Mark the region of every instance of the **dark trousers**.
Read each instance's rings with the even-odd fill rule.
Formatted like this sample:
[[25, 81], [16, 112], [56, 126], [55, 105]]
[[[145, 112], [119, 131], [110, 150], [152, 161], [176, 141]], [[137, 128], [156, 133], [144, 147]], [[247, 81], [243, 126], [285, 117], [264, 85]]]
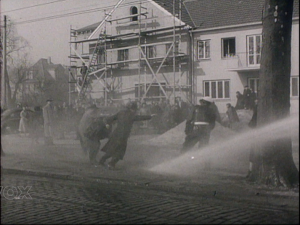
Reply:
[[203, 126], [202, 127], [201, 125], [194, 128], [193, 132], [192, 132], [185, 137], [185, 141], [183, 144], [182, 150], [181, 151], [182, 153], [186, 152], [195, 146], [196, 143], [199, 142], [198, 145], [199, 149], [200, 148], [207, 146], [209, 144], [210, 134], [211, 131], [209, 127], [205, 125]]
[[101, 159], [99, 163], [102, 164], [104, 164], [107, 159], [111, 158], [110, 162], [109, 163], [110, 165], [114, 167], [119, 160], [120, 159], [116, 157], [112, 157], [112, 155], [107, 153], [101, 158]]
[[250, 98], [251, 97], [246, 96], [244, 99], [244, 108], [246, 109], [250, 109], [250, 103], [251, 105]]

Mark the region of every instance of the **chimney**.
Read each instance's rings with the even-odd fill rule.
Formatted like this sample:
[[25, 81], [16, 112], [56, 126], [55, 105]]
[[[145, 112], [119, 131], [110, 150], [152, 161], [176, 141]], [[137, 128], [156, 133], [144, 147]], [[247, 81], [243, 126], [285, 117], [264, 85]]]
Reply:
[[48, 64], [52, 64], [51, 61], [51, 57], [48, 57]]

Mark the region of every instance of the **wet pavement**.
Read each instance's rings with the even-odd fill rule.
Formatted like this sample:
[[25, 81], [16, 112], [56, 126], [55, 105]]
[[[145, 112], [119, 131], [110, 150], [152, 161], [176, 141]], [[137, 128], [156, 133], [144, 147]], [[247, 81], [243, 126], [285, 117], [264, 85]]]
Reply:
[[154, 165], [176, 157], [179, 153], [173, 149], [161, 149], [149, 146], [145, 147], [139, 144], [141, 140], [152, 138], [153, 136], [146, 135], [134, 136], [130, 139], [125, 159], [117, 164], [117, 170], [112, 171], [100, 166], [91, 166], [80, 148], [79, 142], [72, 137], [62, 140], [55, 140], [55, 146], [31, 145], [29, 138], [12, 135], [2, 137], [2, 144], [6, 154], [1, 160], [2, 169], [1, 186], [32, 186], [32, 199], [18, 199], [8, 200], [1, 195], [1, 223], [128, 223], [224, 223], [274, 223], [278, 224], [285, 223], [299, 224], [299, 190], [272, 189], [251, 184], [245, 182], [245, 173], [247, 165], [237, 171], [223, 170], [199, 171], [198, 176], [174, 176], [150, 172], [148, 168]]

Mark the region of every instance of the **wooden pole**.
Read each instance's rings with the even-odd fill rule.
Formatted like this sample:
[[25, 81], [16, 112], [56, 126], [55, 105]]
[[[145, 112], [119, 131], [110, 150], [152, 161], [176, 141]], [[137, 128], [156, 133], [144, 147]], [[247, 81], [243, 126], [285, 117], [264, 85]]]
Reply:
[[3, 34], [3, 39], [2, 43], [3, 47], [3, 51], [2, 55], [3, 59], [2, 69], [1, 84], [1, 107], [4, 109], [8, 108], [7, 107], [7, 101], [6, 94], [7, 96], [6, 89], [6, 72], [7, 68], [6, 51], [6, 45], [7, 23], [7, 19], [6, 15], [4, 15], [4, 19]]

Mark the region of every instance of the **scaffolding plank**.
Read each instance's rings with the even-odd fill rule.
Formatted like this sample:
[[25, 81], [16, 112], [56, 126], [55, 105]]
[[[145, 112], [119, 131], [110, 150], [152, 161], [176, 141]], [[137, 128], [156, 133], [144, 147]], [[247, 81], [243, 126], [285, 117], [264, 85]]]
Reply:
[[107, 20], [107, 22], [111, 22], [121, 20], [135, 17], [148, 14], [148, 12], [145, 13], [135, 14], [124, 17], [114, 19], [110, 20]]
[[119, 6], [124, 0], [120, 0], [114, 7], [105, 17], [103, 20], [98, 26], [92, 33], [88, 38], [89, 39], [91, 39], [94, 34], [101, 28], [106, 21]]
[[[139, 36], [139, 32], [130, 32], [132, 33], [121, 34], [112, 36], [106, 36], [106, 39], [114, 39], [118, 38], [123, 37], [134, 35], [137, 37]], [[150, 30], [146, 30], [142, 31], [141, 29], [141, 33], [147, 34], [150, 33], [163, 31], [167, 30], [171, 30], [174, 29], [173, 25], [172, 27], [167, 27], [155, 29]], [[96, 41], [100, 38], [95, 38], [91, 39], [87, 39], [79, 41], [72, 41], [68, 43], [76, 43], [91, 42]], [[181, 26], [176, 26], [175, 28], [181, 28], [185, 26], [186, 25], [179, 25]]]

